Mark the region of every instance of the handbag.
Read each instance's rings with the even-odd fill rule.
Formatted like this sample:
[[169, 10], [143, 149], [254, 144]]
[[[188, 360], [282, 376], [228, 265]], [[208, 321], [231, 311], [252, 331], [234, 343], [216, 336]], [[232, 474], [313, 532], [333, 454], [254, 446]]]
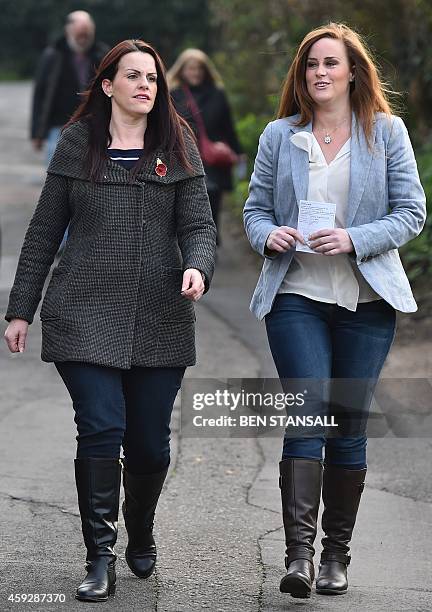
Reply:
[[201, 157], [204, 164], [209, 166], [230, 167], [237, 163], [238, 159], [237, 155], [226, 142], [220, 141], [211, 141], [208, 137], [206, 129], [199, 109], [188, 87], [184, 85], [183, 89], [186, 96], [188, 106], [196, 122], [198, 133], [198, 146]]

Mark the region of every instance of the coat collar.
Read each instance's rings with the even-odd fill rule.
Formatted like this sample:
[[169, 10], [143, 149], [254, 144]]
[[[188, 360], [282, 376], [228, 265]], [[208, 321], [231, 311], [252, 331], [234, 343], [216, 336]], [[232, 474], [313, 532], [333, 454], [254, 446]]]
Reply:
[[[358, 123], [355, 113], [353, 111], [352, 118], [350, 161], [350, 181], [347, 212], [346, 223], [346, 227], [350, 227], [353, 221], [363, 195], [367, 178], [372, 160], [372, 155], [369, 149], [365, 135]], [[297, 201], [297, 205], [300, 200], [307, 198], [309, 178], [309, 161], [307, 152], [297, 147], [290, 141], [291, 164], [292, 178]], [[312, 132], [312, 121], [303, 127], [292, 124], [299, 118], [299, 114], [291, 118], [289, 128], [291, 132], [296, 133], [301, 131]], [[374, 124], [373, 142], [376, 134], [375, 128], [376, 122]]]
[[[79, 121], [64, 130], [48, 168], [48, 172], [82, 180], [88, 180], [88, 171], [83, 162], [88, 145], [88, 125], [83, 121]], [[195, 176], [205, 176], [197, 149], [193, 144], [190, 136], [185, 131], [185, 138], [188, 157], [194, 170], [189, 174], [175, 159], [171, 164], [164, 152], [160, 150], [145, 160], [139, 172], [135, 178], [135, 184], [149, 181], [162, 184], [169, 184]], [[102, 177], [98, 182], [119, 184], [130, 184], [130, 172], [114, 161], [108, 158]], [[159, 176], [156, 172], [157, 161], [158, 157], [167, 167], [167, 172], [165, 176]]]

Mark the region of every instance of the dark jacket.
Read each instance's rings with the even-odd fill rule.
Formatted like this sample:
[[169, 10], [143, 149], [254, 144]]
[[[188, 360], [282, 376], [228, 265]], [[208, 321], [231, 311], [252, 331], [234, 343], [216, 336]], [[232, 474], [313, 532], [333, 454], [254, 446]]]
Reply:
[[[40, 59], [36, 75], [33, 97], [31, 131], [31, 138], [45, 139], [49, 129], [54, 126], [62, 126], [66, 124], [80, 103], [79, 92], [84, 89], [80, 86], [73, 60], [73, 53], [69, 47], [64, 35], [53, 45], [45, 49]], [[94, 77], [96, 69], [109, 48], [103, 43], [95, 42], [87, 54], [90, 61], [88, 83]]]
[[[197, 268], [205, 274], [207, 291], [213, 272], [215, 252], [215, 230], [205, 186], [201, 161], [195, 145], [187, 138], [188, 155], [194, 170], [190, 175], [177, 163], [170, 164], [162, 151], [147, 161], [132, 183], [129, 172], [108, 158], [104, 176], [97, 182], [89, 182], [82, 162], [88, 142], [88, 127], [82, 120], [64, 130], [48, 170], [48, 175], [24, 241], [5, 319], [22, 318], [31, 323], [41, 297], [43, 285], [69, 222], [69, 237], [60, 263], [54, 270], [41, 309], [42, 331], [42, 360], [47, 361], [79, 361], [126, 369], [132, 366], [186, 366], [195, 364], [194, 323], [195, 319], [193, 303], [181, 296], [182, 274], [186, 268]], [[157, 156], [168, 165], [166, 177], [159, 177], [155, 171]]]
[[[206, 84], [196, 87], [189, 87], [203, 119], [208, 138], [213, 141], [225, 141], [238, 154], [243, 153], [236, 135], [228, 101], [224, 90], [211, 84]], [[232, 190], [232, 175], [230, 167], [213, 167], [205, 165], [207, 187], [209, 191]], [[187, 103], [187, 98], [182, 88], [178, 88], [171, 92], [172, 97], [178, 113], [184, 117], [198, 137], [198, 128]]]

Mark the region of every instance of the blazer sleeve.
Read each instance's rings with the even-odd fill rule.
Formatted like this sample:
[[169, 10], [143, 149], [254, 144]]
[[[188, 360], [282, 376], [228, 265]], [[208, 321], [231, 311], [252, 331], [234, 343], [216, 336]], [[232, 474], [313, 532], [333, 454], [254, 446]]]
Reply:
[[11, 290], [5, 320], [10, 321], [14, 318], [24, 319], [31, 324], [42, 294], [44, 284], [62, 239], [70, 218], [68, 202], [68, 186], [66, 177], [48, 173], [36, 208], [27, 230], [21, 251], [13, 286]]
[[394, 116], [392, 128], [388, 141], [387, 150], [387, 178], [389, 213], [375, 221], [355, 227], [347, 228], [355, 250], [357, 264], [361, 263], [372, 257], [400, 247], [418, 235], [421, 231], [424, 225], [426, 217], [426, 200], [424, 191], [420, 182], [417, 166], [413, 150], [406, 126], [401, 118]]
[[216, 244], [216, 231], [205, 183], [203, 166], [196, 145], [192, 142], [192, 138], [188, 135], [186, 139], [189, 160], [194, 168], [194, 175], [180, 181], [176, 185], [176, 217], [177, 237], [183, 260], [183, 269], [196, 268], [204, 274], [205, 292], [208, 291], [213, 274], [215, 262]]
[[249, 187], [249, 194], [244, 207], [244, 225], [247, 236], [252, 247], [263, 256], [278, 256], [270, 251], [266, 247], [267, 238], [271, 232], [279, 227], [274, 216], [273, 185], [273, 158], [272, 135], [272, 125], [270, 122], [266, 127], [259, 140], [258, 150]]

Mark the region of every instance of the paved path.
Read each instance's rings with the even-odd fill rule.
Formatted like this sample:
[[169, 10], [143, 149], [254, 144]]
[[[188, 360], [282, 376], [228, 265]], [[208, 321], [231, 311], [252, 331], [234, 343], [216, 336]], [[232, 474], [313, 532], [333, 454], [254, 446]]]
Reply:
[[[144, 583], [131, 575], [124, 561], [126, 535], [121, 517], [119, 527], [118, 595], [99, 607], [106, 609], [157, 611], [265, 612], [297, 609], [308, 610], [426, 611], [432, 609], [430, 546], [432, 522], [431, 468], [432, 444], [430, 439], [400, 439], [390, 436], [370, 441], [368, 481], [354, 538], [349, 591], [345, 597], [329, 598], [313, 595], [310, 601], [295, 600], [277, 592], [282, 573], [284, 549], [277, 476], [281, 440], [274, 438], [194, 438], [181, 436], [178, 403], [173, 418], [173, 457], [169, 476], [157, 513], [156, 532], [160, 555], [156, 574]], [[68, 395], [52, 364], [40, 362], [40, 325], [35, 318], [25, 355], [12, 356], [0, 349], [0, 515], [2, 539], [0, 549], [0, 610], [16, 610], [19, 605], [6, 600], [11, 593], [63, 593], [67, 601], [55, 604], [25, 604], [27, 608], [42, 610], [83, 610], [86, 605], [73, 599], [74, 590], [83, 573], [84, 549], [81, 539], [73, 476], [74, 439], [75, 431]], [[239, 378], [276, 375], [269, 356], [264, 331], [248, 311], [247, 302], [256, 277], [256, 262], [246, 249], [242, 234], [232, 230], [229, 218], [225, 217], [225, 238], [211, 292], [197, 305], [199, 366], [188, 369], [188, 378]], [[27, 139], [29, 84], [0, 85], [0, 130], [3, 145], [0, 154], [0, 218], [4, 233], [3, 258], [0, 270], [0, 305], [3, 313], [23, 236], [44, 176], [41, 158], [30, 151]], [[431, 346], [424, 341], [416, 359], [411, 348], [395, 345], [387, 367], [387, 375], [397, 377], [408, 364], [411, 376], [431, 376]]]

